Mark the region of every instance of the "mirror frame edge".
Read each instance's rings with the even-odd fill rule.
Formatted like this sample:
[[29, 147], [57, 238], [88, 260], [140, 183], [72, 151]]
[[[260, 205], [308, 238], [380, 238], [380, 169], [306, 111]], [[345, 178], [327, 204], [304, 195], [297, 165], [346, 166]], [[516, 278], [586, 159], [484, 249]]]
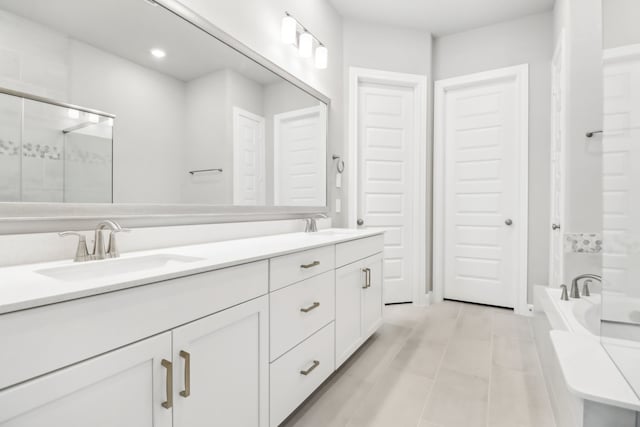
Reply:
[[[39, 233], [58, 231], [62, 229], [81, 230], [94, 228], [96, 222], [106, 218], [120, 220], [126, 227], [150, 227], [192, 225], [214, 223], [286, 220], [304, 218], [314, 214], [329, 214], [329, 187], [325, 179], [325, 206], [247, 206], [179, 204], [164, 205], [160, 204], [130, 204], [50, 203], [0, 202], [0, 235]], [[211, 36], [257, 63], [325, 104], [328, 112], [331, 105], [330, 98], [224, 31], [177, 0], [154, 0], [159, 6]], [[329, 114], [327, 114], [327, 135], [329, 135]], [[328, 154], [325, 155], [326, 166]]]

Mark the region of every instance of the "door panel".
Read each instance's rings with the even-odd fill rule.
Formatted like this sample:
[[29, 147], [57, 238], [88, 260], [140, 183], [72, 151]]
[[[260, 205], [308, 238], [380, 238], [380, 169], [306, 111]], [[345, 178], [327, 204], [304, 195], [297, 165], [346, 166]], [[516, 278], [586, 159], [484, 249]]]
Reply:
[[53, 426], [76, 427], [111, 427], [115, 426], [148, 427], [172, 427], [172, 411], [161, 406], [166, 399], [166, 369], [161, 364], [162, 359], [171, 360], [171, 337], [169, 332], [160, 335], [35, 379], [0, 392], [0, 424], [4, 427], [49, 427]]
[[[219, 426], [223, 427], [268, 426], [268, 297], [264, 296], [173, 330], [174, 372], [174, 427]], [[186, 368], [190, 362], [190, 394], [186, 397], [180, 394], [187, 387]], [[189, 362], [180, 351], [186, 351], [189, 355]]]
[[262, 117], [234, 106], [233, 110], [234, 140], [234, 180], [233, 185], [234, 205], [264, 205], [266, 198], [265, 163], [265, 119]]
[[274, 198], [276, 206], [326, 206], [326, 190], [324, 185], [326, 178], [326, 106], [313, 107], [274, 115]]
[[335, 322], [336, 338], [336, 367], [343, 363], [358, 347], [361, 343], [362, 336], [361, 317], [362, 319], [361, 303], [361, 294], [364, 283], [364, 273], [362, 270], [363, 265], [360, 261], [347, 265], [336, 270], [336, 318]]
[[565, 57], [564, 34], [561, 34], [552, 62], [552, 78], [551, 141], [551, 198], [550, 203], [551, 209], [550, 216], [551, 222], [550, 226], [549, 277], [549, 285], [553, 287], [559, 287], [564, 281], [563, 257], [564, 253], [563, 247], [564, 203], [564, 197], [565, 185], [564, 181], [565, 167], [565, 161], [564, 157], [566, 133], [566, 118], [567, 112], [566, 97], [567, 83], [565, 79], [566, 71]]
[[362, 83], [359, 87], [358, 100], [358, 180], [358, 217], [363, 219], [367, 227], [385, 227], [388, 231], [385, 237], [384, 260], [384, 301], [388, 303], [413, 301], [412, 284], [415, 259], [413, 255], [414, 234], [413, 213], [413, 188], [416, 174], [413, 168], [413, 157], [415, 152], [414, 94], [411, 89], [402, 87]]
[[[514, 307], [514, 285], [517, 279], [517, 229], [520, 225], [519, 214], [517, 145], [519, 138], [517, 125], [518, 101], [515, 80], [486, 82], [480, 81], [446, 92], [444, 101], [445, 197], [445, 260], [444, 264], [445, 298], [509, 307]], [[511, 227], [506, 224], [507, 220], [513, 221]]]
[[383, 259], [382, 255], [377, 255], [364, 260], [364, 268], [368, 268], [370, 272], [369, 284], [367, 288], [362, 291], [362, 330], [365, 339], [377, 330], [382, 321], [382, 311], [383, 305], [382, 300], [383, 288]]

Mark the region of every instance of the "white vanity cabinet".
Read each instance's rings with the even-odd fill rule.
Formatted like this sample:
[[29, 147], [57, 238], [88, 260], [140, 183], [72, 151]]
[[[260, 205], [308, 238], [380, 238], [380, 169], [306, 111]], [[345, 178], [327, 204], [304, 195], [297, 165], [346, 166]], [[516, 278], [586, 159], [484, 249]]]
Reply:
[[268, 350], [268, 297], [264, 296], [173, 330], [173, 426], [178, 427], [219, 426], [223, 427], [268, 426], [268, 377], [269, 373]]
[[302, 235], [294, 249], [222, 268], [177, 276], [100, 294], [0, 314], [0, 336], [4, 340], [0, 357], [0, 427], [111, 427], [115, 426], [132, 427], [277, 427], [379, 327], [382, 317], [382, 235], [365, 231], [364, 236], [334, 242], [326, 238]]
[[[12, 387], [0, 392], [0, 425], [8, 427], [49, 427], [53, 426], [76, 427], [102, 427], [125, 426], [148, 427], [172, 427], [172, 413], [161, 405], [167, 400], [165, 385], [171, 358], [171, 332], [159, 335]], [[40, 357], [47, 357], [44, 351]]]
[[382, 322], [382, 255], [380, 253], [352, 263], [336, 269], [336, 318], [335, 322], [336, 344], [336, 367], [338, 367], [345, 361], [375, 332]]

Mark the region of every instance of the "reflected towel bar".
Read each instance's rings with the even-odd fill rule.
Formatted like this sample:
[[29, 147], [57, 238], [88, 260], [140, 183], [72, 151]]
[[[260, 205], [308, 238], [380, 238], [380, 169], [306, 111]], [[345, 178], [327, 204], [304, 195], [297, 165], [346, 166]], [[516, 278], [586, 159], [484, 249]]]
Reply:
[[197, 173], [210, 172], [223, 172], [223, 169], [219, 168], [214, 168], [212, 169], [208, 169], [196, 170], [188, 171], [189, 174], [194, 175]]

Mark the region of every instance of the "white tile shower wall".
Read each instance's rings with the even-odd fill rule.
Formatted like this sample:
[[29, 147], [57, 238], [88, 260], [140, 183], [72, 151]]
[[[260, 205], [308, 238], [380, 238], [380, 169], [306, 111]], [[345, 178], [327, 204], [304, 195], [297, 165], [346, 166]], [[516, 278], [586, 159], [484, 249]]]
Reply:
[[[207, 243], [228, 240], [295, 232], [300, 232], [304, 230], [304, 220], [283, 220], [281, 221], [247, 222], [178, 226], [138, 228], [134, 229], [129, 233], [119, 233], [118, 238], [119, 249], [123, 253], [137, 251]], [[77, 238], [62, 238], [56, 233], [37, 233], [33, 234], [0, 235], [0, 267], [23, 264], [72, 259], [75, 253], [77, 242]], [[91, 250], [94, 237], [93, 231], [89, 230], [83, 232]], [[324, 219], [319, 221], [319, 228], [329, 228], [332, 223], [331, 219]]]

